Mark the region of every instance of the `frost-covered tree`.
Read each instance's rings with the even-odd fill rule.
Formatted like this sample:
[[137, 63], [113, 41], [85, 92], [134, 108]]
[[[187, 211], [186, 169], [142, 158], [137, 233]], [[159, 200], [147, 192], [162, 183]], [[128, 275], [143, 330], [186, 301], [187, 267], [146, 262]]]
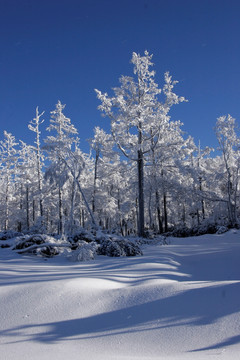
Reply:
[[20, 140], [20, 146], [17, 167], [17, 172], [16, 185], [18, 189], [19, 206], [18, 219], [18, 230], [20, 231], [25, 230], [29, 231], [31, 226], [35, 225], [36, 217], [36, 209], [35, 198], [37, 194], [38, 178], [37, 166], [35, 152], [34, 147]]
[[9, 229], [9, 225], [11, 214], [10, 204], [14, 194], [14, 182], [16, 174], [16, 169], [17, 159], [18, 153], [16, 148], [18, 144], [14, 136], [6, 131], [4, 131], [4, 140], [0, 140], [0, 152], [1, 174], [1, 178], [4, 179], [3, 182], [4, 187], [1, 189], [3, 198], [2, 206], [3, 218], [4, 229], [7, 230]]
[[111, 159], [113, 162], [115, 155], [112, 149], [113, 147], [113, 140], [110, 134], [108, 134], [103, 130], [98, 127], [94, 127], [94, 137], [90, 141], [90, 146], [94, 154], [94, 179], [93, 183], [92, 206], [92, 210], [94, 214], [97, 209], [97, 195], [103, 192], [102, 183], [100, 179], [106, 176], [103, 175], [104, 167], [106, 170], [106, 159]]
[[205, 149], [201, 149], [200, 144], [197, 147], [192, 141], [192, 146], [189, 148], [190, 152], [188, 158], [183, 162], [184, 166], [181, 171], [182, 175], [184, 175], [183, 180], [183, 190], [185, 187], [184, 194], [185, 199], [184, 202], [184, 209], [187, 210], [184, 217], [186, 221], [188, 215], [191, 219], [191, 226], [198, 226], [204, 221], [206, 216], [206, 212], [205, 201], [208, 196], [209, 190], [207, 185], [209, 176], [208, 173], [206, 160], [209, 155], [213, 149], [206, 147]]
[[[173, 202], [172, 198], [176, 196], [176, 190], [179, 186], [180, 172], [180, 168], [183, 167], [183, 162], [189, 154], [189, 152], [192, 146], [192, 142], [190, 137], [185, 140], [183, 137], [183, 133], [181, 129], [182, 123], [178, 121], [171, 121], [169, 117], [168, 123], [163, 127], [159, 129], [159, 137], [157, 145], [152, 147], [150, 152], [147, 157], [149, 192], [150, 196], [149, 199], [149, 219], [150, 227], [152, 227], [151, 222], [152, 218], [150, 211], [155, 209], [157, 223], [159, 232], [168, 231], [168, 208], [171, 202]], [[152, 204], [153, 200], [155, 204], [153, 206]], [[150, 197], [152, 197], [152, 201], [150, 201]]]
[[[74, 151], [67, 147], [66, 151], [65, 158], [62, 158], [63, 162], [71, 177], [72, 181], [71, 209], [70, 223], [73, 224], [73, 217], [74, 203], [76, 192], [76, 187], [80, 194], [83, 201], [82, 201], [88, 212], [90, 216], [92, 225], [97, 229], [97, 224], [96, 224], [94, 216], [91, 210], [89, 205], [89, 201], [87, 198], [83, 189], [82, 183], [86, 186], [86, 179], [91, 178], [89, 173], [93, 173], [91, 158], [82, 152], [78, 146], [78, 142], [76, 142]], [[72, 225], [70, 228], [72, 229]], [[81, 180], [81, 185], [80, 183]]]
[[[120, 87], [114, 89], [114, 96], [111, 97], [106, 93], [96, 90], [98, 99], [103, 103], [98, 107], [111, 121], [111, 132], [115, 142], [124, 155], [129, 159], [136, 162], [137, 166], [138, 182], [138, 205], [139, 209], [138, 230], [140, 236], [144, 236], [144, 164], [146, 155], [158, 144], [159, 138], [160, 130], [167, 126], [169, 122], [168, 112], [173, 104], [177, 104], [185, 100], [183, 97], [178, 97], [173, 91], [173, 87], [177, 82], [173, 81], [169, 73], [165, 73], [165, 84], [162, 90], [160, 89], [155, 81], [155, 72], [151, 70], [152, 62], [152, 57], [146, 50], [144, 56], [134, 53], [131, 61], [134, 67], [134, 77], [124, 76], [120, 77]], [[160, 95], [162, 92], [165, 97], [165, 101], [161, 102]]]
[[64, 115], [63, 111], [65, 107], [59, 100], [55, 109], [51, 113], [50, 125], [47, 130], [56, 134], [49, 136], [45, 139], [45, 144], [44, 148], [48, 155], [48, 159], [50, 160], [50, 164], [46, 172], [46, 176], [51, 182], [56, 184], [57, 188], [58, 198], [58, 232], [60, 235], [63, 231], [63, 193], [62, 189], [69, 177], [69, 170], [66, 166], [66, 159], [68, 155], [68, 152], [76, 141], [77, 130], [71, 122], [71, 120]]
[[235, 226], [237, 223], [237, 216], [236, 212], [238, 188], [239, 184], [240, 154], [239, 149], [240, 141], [237, 135], [237, 131], [236, 122], [234, 118], [230, 115], [226, 116], [222, 116], [217, 119], [215, 130], [217, 138], [219, 145], [219, 149], [222, 153], [223, 160], [225, 168], [226, 184], [225, 188], [226, 194], [226, 198], [228, 214], [229, 222], [231, 226]]
[[40, 130], [40, 126], [44, 121], [45, 120], [41, 120], [42, 115], [43, 117], [44, 111], [40, 114], [39, 113], [38, 106], [36, 109], [36, 115], [33, 119], [28, 126], [28, 128], [36, 134], [35, 142], [35, 146], [34, 148], [36, 155], [37, 178], [38, 188], [38, 196], [39, 206], [40, 216], [42, 219], [43, 215], [43, 192], [42, 194], [43, 188], [43, 170], [42, 172], [43, 167], [43, 163], [44, 157], [41, 148], [40, 136], [41, 134]]

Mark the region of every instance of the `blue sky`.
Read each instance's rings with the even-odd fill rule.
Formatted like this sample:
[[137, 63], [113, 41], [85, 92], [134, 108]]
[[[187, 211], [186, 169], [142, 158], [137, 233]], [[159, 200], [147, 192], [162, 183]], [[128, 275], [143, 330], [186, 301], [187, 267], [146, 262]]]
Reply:
[[78, 129], [83, 151], [88, 151], [86, 139], [92, 137], [94, 127], [99, 126], [108, 129], [109, 120], [102, 118], [97, 108], [99, 104], [94, 91], [94, 87], [111, 94], [111, 88], [119, 85], [118, 79], [122, 75], [133, 75], [131, 61], [132, 52], [143, 54], [145, 49], [153, 54], [154, 69], [159, 86], [163, 86], [163, 75], [166, 70], [180, 83], [175, 87], [176, 93], [187, 98], [190, 102], [177, 105], [171, 113], [173, 120], [180, 120], [184, 123], [183, 130], [194, 137], [196, 142], [201, 141], [202, 146], [217, 146], [213, 129], [217, 117], [228, 113], [240, 120], [240, 1], [234, 0], [75, 0], [0, 0], [0, 140], [4, 130], [29, 143], [34, 142], [34, 134], [28, 130], [28, 123], [34, 117], [36, 106], [45, 111], [43, 129], [49, 125], [50, 111], [54, 109], [58, 100], [66, 104], [65, 115], [71, 118], [72, 122]]

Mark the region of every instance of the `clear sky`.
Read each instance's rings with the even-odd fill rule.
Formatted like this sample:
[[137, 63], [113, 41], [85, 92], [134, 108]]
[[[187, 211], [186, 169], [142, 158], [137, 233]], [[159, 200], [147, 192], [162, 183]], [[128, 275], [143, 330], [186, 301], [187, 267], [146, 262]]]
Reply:
[[176, 93], [187, 98], [190, 102], [177, 105], [171, 113], [173, 120], [180, 120], [184, 123], [183, 130], [194, 137], [196, 142], [201, 141], [202, 146], [217, 146], [213, 129], [217, 117], [229, 113], [240, 121], [240, 0], [0, 0], [0, 140], [4, 130], [29, 143], [33, 142], [34, 134], [28, 130], [27, 124], [34, 117], [36, 105], [40, 111], [46, 110], [44, 127], [49, 125], [50, 111], [54, 109], [58, 100], [66, 104], [65, 115], [71, 118], [72, 122], [78, 129], [83, 151], [88, 151], [86, 139], [92, 137], [94, 126], [107, 127], [110, 121], [101, 117], [97, 107], [99, 103], [94, 92], [94, 88], [111, 93], [111, 88], [119, 85], [118, 79], [122, 75], [133, 75], [131, 60], [132, 52], [143, 54], [145, 49], [153, 54], [154, 69], [159, 86], [163, 86], [163, 75], [166, 70], [180, 83], [175, 87]]

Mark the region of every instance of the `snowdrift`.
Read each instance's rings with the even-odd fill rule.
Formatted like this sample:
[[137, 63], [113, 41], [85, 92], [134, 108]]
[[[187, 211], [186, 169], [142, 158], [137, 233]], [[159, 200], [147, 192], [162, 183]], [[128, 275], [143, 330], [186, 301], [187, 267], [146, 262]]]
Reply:
[[170, 238], [170, 245], [142, 245], [143, 256], [110, 258], [105, 256], [97, 256], [95, 260], [81, 263], [72, 262], [63, 256], [46, 259], [24, 254], [18, 254], [7, 248], [0, 248], [0, 356], [2, 360], [11, 360], [86, 359], [90, 360], [117, 359], [129, 360], [134, 359], [214, 359], [239, 360], [240, 345], [240, 231], [232, 230], [224, 234], [185, 238]]

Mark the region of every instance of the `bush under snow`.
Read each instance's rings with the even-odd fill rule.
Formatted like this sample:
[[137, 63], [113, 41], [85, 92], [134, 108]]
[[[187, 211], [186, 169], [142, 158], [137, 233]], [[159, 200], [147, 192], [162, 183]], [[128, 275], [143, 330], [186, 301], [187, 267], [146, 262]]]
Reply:
[[51, 257], [59, 254], [60, 252], [59, 248], [61, 247], [65, 247], [67, 244], [61, 240], [57, 240], [53, 237], [48, 235], [42, 234], [37, 234], [33, 235], [28, 235], [20, 236], [15, 239], [15, 244], [12, 249], [17, 251], [19, 253], [27, 253], [25, 252], [31, 253], [36, 255], [40, 255], [46, 257]]
[[112, 257], [131, 256], [133, 256], [142, 255], [142, 251], [139, 246], [135, 243], [129, 240], [121, 238], [102, 238], [97, 240], [99, 243], [98, 254], [100, 255], [104, 255]]
[[94, 260], [96, 255], [97, 255], [97, 250], [99, 245], [95, 242], [91, 242], [89, 243], [85, 241], [81, 241], [81, 243], [79, 243], [79, 247], [75, 250], [72, 253], [69, 257], [70, 260], [73, 261], [87, 261]]

